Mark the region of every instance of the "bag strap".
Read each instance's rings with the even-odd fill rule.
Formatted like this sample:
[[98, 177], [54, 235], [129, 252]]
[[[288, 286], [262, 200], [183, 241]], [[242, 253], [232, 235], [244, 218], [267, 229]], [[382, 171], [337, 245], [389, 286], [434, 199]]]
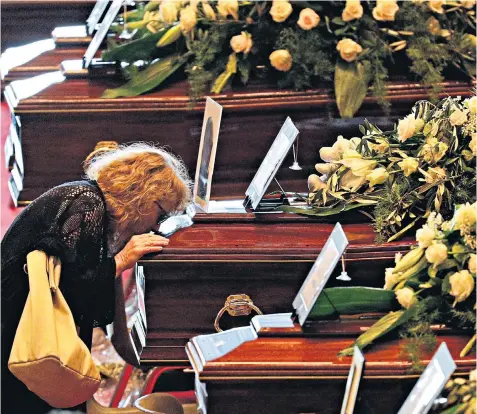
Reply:
[[54, 256], [48, 256], [47, 270], [49, 282], [50, 289], [52, 293], [55, 293], [59, 286], [61, 274], [61, 260]]

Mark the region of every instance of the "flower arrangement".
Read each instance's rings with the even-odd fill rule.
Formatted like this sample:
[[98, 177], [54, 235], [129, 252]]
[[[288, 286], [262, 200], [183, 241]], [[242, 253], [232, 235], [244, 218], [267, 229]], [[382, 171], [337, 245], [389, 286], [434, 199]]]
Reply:
[[364, 137], [347, 139], [340, 136], [332, 147], [323, 147], [320, 151], [321, 159], [326, 163], [319, 163], [314, 167], [321, 175], [312, 174], [308, 180], [309, 192], [307, 208], [285, 207], [287, 211], [314, 216], [327, 216], [358, 208], [373, 220], [379, 243], [396, 239], [428, 217], [432, 209], [446, 216], [452, 213], [454, 205], [469, 202], [474, 202], [476, 198], [475, 158], [477, 154], [477, 96], [463, 100], [459, 98], [446, 98], [436, 106], [426, 101], [417, 102], [411, 114], [400, 120], [392, 131], [385, 132], [366, 121], [366, 125], [359, 127]]
[[477, 401], [476, 391], [477, 383], [477, 370], [472, 370], [468, 379], [460, 377], [449, 380], [445, 387], [444, 394], [447, 401], [444, 408], [441, 410], [437, 410], [442, 414], [475, 414]]
[[334, 90], [341, 117], [351, 117], [358, 110], [370, 88], [371, 93], [386, 107], [386, 82], [396, 67], [407, 69], [399, 76], [409, 76], [429, 86], [432, 96], [436, 97], [447, 70], [455, 67], [460, 76], [475, 78], [475, 0], [452, 1], [448, 0], [412, 1], [383, 0], [371, 1], [293, 1], [283, 0], [263, 1], [229, 0], [151, 0], [145, 6], [140, 2], [136, 9], [121, 15], [119, 21], [113, 26], [116, 36], [109, 36], [109, 49], [103, 53], [103, 60], [121, 62], [129, 82], [122, 87], [105, 91], [103, 97], [135, 96], [149, 91], [157, 87], [182, 67], [188, 79], [190, 96], [193, 100], [205, 93], [220, 93], [226, 86], [239, 81], [246, 85], [252, 77], [259, 77], [280, 88], [294, 88], [299, 90], [321, 86], [330, 87], [334, 79]]
[[[386, 269], [384, 289], [393, 291], [402, 309], [387, 314], [359, 337], [355, 344], [362, 348], [366, 347], [379, 337], [400, 327], [402, 335], [408, 338], [409, 355], [418, 362], [420, 346], [434, 345], [434, 336], [431, 329], [431, 324], [445, 324], [449, 327], [467, 329], [475, 334], [460, 355], [465, 355], [475, 343], [476, 338], [475, 333], [476, 321], [475, 308], [476, 304], [475, 285], [477, 263], [476, 246], [477, 205], [467, 203], [457, 207], [451, 220], [444, 222], [441, 215], [432, 212], [429, 216], [426, 224], [416, 232], [417, 246], [403, 257], [396, 257], [396, 267]], [[341, 352], [342, 356], [352, 354], [352, 346]]]

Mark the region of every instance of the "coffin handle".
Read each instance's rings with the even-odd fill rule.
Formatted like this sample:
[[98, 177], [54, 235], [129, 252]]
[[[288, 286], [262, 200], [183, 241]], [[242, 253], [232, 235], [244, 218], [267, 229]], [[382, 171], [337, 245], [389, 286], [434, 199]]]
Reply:
[[222, 309], [218, 313], [215, 319], [214, 326], [217, 332], [223, 332], [219, 325], [222, 316], [226, 312], [231, 316], [247, 316], [253, 311], [260, 315], [263, 314], [259, 308], [254, 304], [250, 297], [246, 294], [236, 294], [228, 296]]

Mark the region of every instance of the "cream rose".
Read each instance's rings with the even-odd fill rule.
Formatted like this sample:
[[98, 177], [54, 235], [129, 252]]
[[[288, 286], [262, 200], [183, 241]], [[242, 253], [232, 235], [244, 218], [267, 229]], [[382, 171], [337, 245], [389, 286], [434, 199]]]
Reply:
[[405, 308], [408, 309], [417, 302], [417, 298], [415, 297], [413, 289], [412, 289], [408, 287], [403, 287], [405, 288], [400, 289], [395, 292], [396, 297], [400, 305]]
[[411, 137], [417, 133], [421, 131], [424, 125], [424, 121], [421, 119], [416, 119], [414, 114], [410, 114], [403, 119], [399, 121], [397, 130], [400, 141], [404, 142]]
[[355, 150], [353, 149], [346, 149], [342, 155], [343, 160], [344, 159], [353, 158], [362, 158], [362, 155]]
[[464, 101], [464, 105], [468, 108], [470, 113], [473, 115], [477, 114], [477, 96], [473, 96], [473, 97], [465, 99]]
[[370, 144], [372, 149], [381, 154], [385, 153], [388, 149], [389, 148], [389, 144], [385, 141], [381, 141], [376, 144]]
[[385, 273], [385, 284], [383, 288], [386, 290], [392, 290], [395, 285], [398, 281], [398, 277], [397, 273], [393, 273], [394, 268], [386, 268]]
[[423, 146], [421, 151], [419, 155], [422, 156], [425, 161], [430, 164], [435, 163], [442, 159], [446, 153], [448, 149], [448, 145], [443, 142], [438, 142], [436, 138], [432, 138], [428, 140], [427, 139], [428, 143]]
[[374, 18], [379, 21], [395, 21], [395, 15], [399, 9], [399, 7], [396, 0], [377, 0], [376, 7], [373, 9], [372, 14]]
[[319, 164], [315, 164], [315, 167], [316, 171], [322, 174], [329, 175], [333, 174], [338, 168], [339, 170], [339, 165], [330, 163], [317, 163]]
[[475, 157], [476, 155], [477, 157], [477, 133], [473, 133], [472, 136], [471, 140], [469, 144], [469, 148]]
[[202, 2], [202, 5], [205, 16], [207, 19], [215, 21], [217, 18], [215, 12], [211, 5], [206, 2]]
[[447, 259], [448, 255], [448, 250], [447, 246], [442, 243], [436, 243], [431, 245], [426, 249], [425, 256], [427, 261], [432, 264], [436, 265], [436, 266], [442, 263]]
[[405, 176], [408, 177], [418, 169], [419, 163], [418, 159], [410, 157], [403, 159], [403, 161], [399, 162], [398, 161], [398, 165], [403, 171]]
[[238, 18], [238, 9], [239, 7], [238, 0], [218, 0], [217, 7], [217, 9], [220, 15], [224, 17], [228, 17], [230, 14], [236, 21]]
[[435, 230], [431, 228], [426, 225], [424, 225], [421, 229], [417, 230], [416, 235], [416, 240], [418, 241], [419, 247], [424, 248], [425, 248], [429, 247], [432, 243], [436, 236], [436, 234]]
[[340, 52], [340, 55], [342, 59], [348, 62], [353, 62], [362, 51], [363, 50], [361, 46], [353, 40], [348, 38], [344, 38], [338, 42], [336, 49]]
[[449, 118], [450, 121], [453, 126], [460, 126], [464, 124], [467, 120], [467, 112], [459, 109], [455, 109], [452, 113]]
[[445, 4], [445, 0], [429, 0], [428, 4], [430, 9], [434, 12], [435, 12], [439, 14], [443, 14], [444, 12], [443, 5]]
[[322, 147], [319, 152], [320, 156], [321, 159], [326, 162], [331, 162], [340, 160], [341, 156], [339, 151], [336, 149], [332, 147]]
[[319, 177], [318, 175], [314, 174], [313, 174], [308, 177], [308, 187], [310, 192], [315, 192], [319, 190], [325, 189], [327, 186]]
[[477, 214], [476, 207], [475, 203], [471, 205], [468, 203], [462, 206], [456, 211], [455, 216], [455, 226], [459, 229], [465, 226], [474, 226], [477, 220]]
[[369, 182], [370, 187], [374, 187], [376, 185], [382, 184], [388, 179], [389, 175], [388, 171], [384, 168], [382, 167], [378, 167], [380, 168], [375, 168], [372, 172], [367, 175], [366, 177]]
[[176, 2], [172, 0], [165, 0], [161, 2], [159, 9], [160, 15], [163, 22], [167, 24], [171, 24], [175, 22], [177, 19], [178, 10], [176, 6]]
[[281, 50], [277, 50], [271, 53], [269, 57], [272, 66], [276, 69], [280, 71], [287, 72], [291, 69], [293, 61], [292, 57], [289, 51], [283, 49]]
[[275, 22], [279, 23], [283, 22], [289, 17], [293, 10], [291, 5], [288, 0], [273, 0], [272, 6], [270, 10], [270, 15], [271, 13], [272, 18]]
[[316, 12], [309, 8], [305, 8], [300, 12], [299, 19], [297, 23], [300, 28], [304, 30], [310, 30], [314, 28], [318, 25], [320, 21], [320, 17]]
[[475, 283], [474, 279], [468, 270], [462, 270], [459, 272], [457, 272], [450, 276], [449, 281], [451, 288], [450, 294], [455, 297], [454, 305], [459, 302], [466, 300], [472, 293], [474, 289]]
[[477, 255], [475, 254], [470, 254], [468, 264], [469, 271], [474, 274], [476, 274], [477, 268]]
[[183, 33], [188, 33], [192, 31], [196, 25], [197, 19], [195, 10], [190, 6], [187, 6], [187, 7], [181, 10], [180, 13], [180, 26]]
[[342, 20], [346, 22], [361, 18], [363, 14], [363, 8], [360, 0], [347, 0], [346, 3], [345, 9], [343, 11], [342, 16]]
[[460, 0], [460, 4], [465, 8], [470, 9], [474, 8], [476, 1], [474, 0]]
[[233, 36], [230, 42], [230, 45], [232, 49], [233, 49], [235, 53], [239, 53], [243, 52], [244, 54], [248, 54], [250, 51], [253, 45], [252, 37], [251, 34], [246, 32], [242, 31], [240, 35]]

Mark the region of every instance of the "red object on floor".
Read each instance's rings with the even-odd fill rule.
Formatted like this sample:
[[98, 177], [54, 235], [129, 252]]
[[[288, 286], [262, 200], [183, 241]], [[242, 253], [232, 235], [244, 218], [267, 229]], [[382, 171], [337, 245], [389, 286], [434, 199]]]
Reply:
[[[151, 370], [147, 376], [140, 396], [151, 394], [154, 389], [154, 387], [160, 376], [166, 372], [176, 370], [183, 370], [189, 367], [186, 366], [168, 366], [164, 367], [156, 367]], [[191, 391], [167, 391], [167, 393], [172, 395], [179, 399], [182, 404], [192, 403], [196, 403], [195, 393], [192, 389]]]
[[0, 210], [1, 222], [0, 226], [1, 238], [5, 234], [12, 222], [22, 209], [22, 207], [15, 207], [12, 201], [8, 187], [9, 172], [6, 166], [4, 147], [11, 123], [11, 115], [7, 103], [2, 101], [1, 106], [1, 116], [0, 120], [1, 126], [1, 147], [0, 166], [1, 170], [0, 179], [0, 202], [1, 206]]

